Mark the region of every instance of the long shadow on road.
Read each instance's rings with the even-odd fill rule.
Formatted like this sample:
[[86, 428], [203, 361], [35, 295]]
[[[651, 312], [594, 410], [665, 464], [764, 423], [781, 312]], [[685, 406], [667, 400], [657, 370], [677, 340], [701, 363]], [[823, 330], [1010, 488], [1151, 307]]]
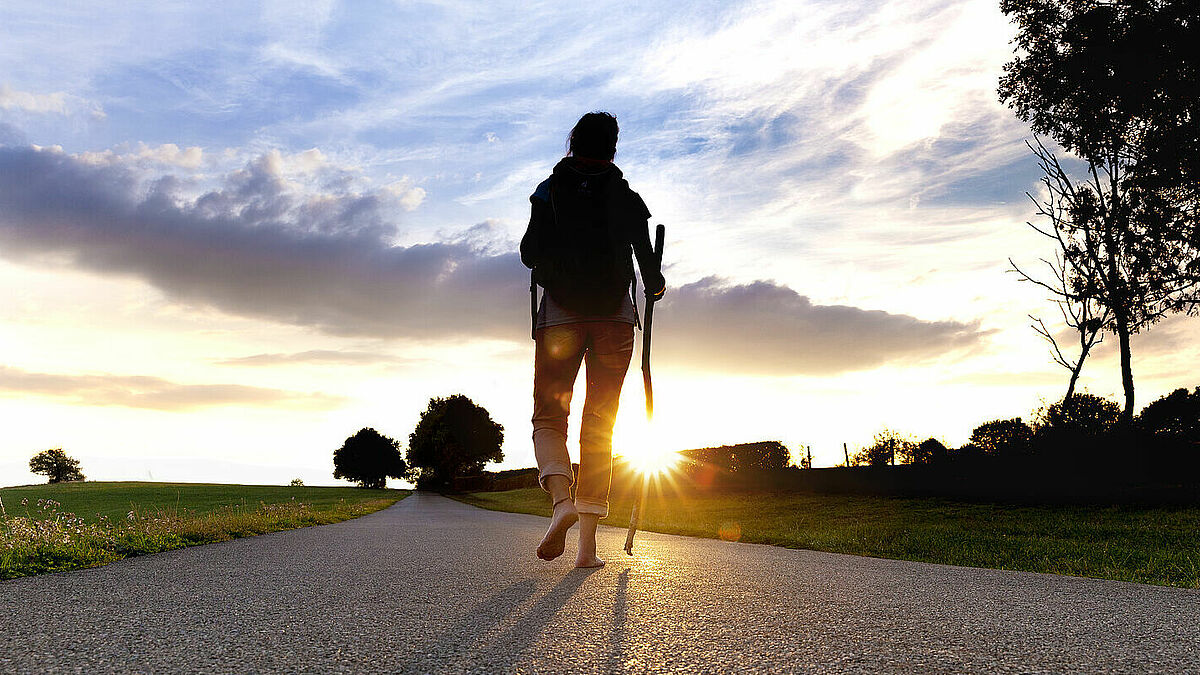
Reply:
[[621, 669], [623, 657], [625, 653], [625, 641], [628, 630], [627, 625], [627, 598], [630, 569], [626, 568], [618, 576], [615, 588], [615, 597], [612, 614], [612, 629], [610, 633], [605, 672], [616, 672]]
[[[528, 648], [542, 637], [542, 633], [596, 569], [572, 569], [553, 587], [538, 599], [514, 622], [475, 653], [473, 660], [501, 670], [507, 670], [517, 662]], [[517, 609], [516, 602], [508, 607], [509, 613]]]

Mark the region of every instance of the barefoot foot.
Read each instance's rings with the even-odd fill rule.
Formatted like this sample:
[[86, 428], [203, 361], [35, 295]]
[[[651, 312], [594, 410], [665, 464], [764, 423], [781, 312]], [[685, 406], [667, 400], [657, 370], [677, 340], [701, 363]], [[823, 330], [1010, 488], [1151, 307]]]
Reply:
[[579, 517], [575, 505], [569, 500], [560, 501], [555, 507], [550, 525], [543, 539], [539, 545], [537, 551], [538, 558], [549, 561], [561, 556], [565, 548], [565, 539], [567, 531], [578, 521]]
[[577, 558], [575, 566], [577, 568], [595, 568], [602, 567], [607, 563], [594, 555], [589, 556], [582, 556]]

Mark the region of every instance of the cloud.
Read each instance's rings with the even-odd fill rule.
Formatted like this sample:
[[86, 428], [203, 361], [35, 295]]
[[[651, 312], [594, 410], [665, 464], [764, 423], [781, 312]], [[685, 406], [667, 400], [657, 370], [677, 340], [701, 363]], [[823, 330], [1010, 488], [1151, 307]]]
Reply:
[[[229, 313], [312, 327], [330, 334], [435, 341], [478, 338], [518, 341], [526, 339], [528, 275], [515, 252], [496, 252], [496, 224], [485, 221], [448, 240], [404, 246], [391, 244], [399, 232], [386, 218], [386, 192], [311, 192], [290, 184], [282, 178], [279, 159], [269, 153], [224, 177], [219, 186], [185, 199], [181, 179], [169, 174], [145, 179], [119, 163], [92, 165], [53, 149], [5, 148], [0, 149], [0, 256], [17, 261], [58, 261], [93, 272], [137, 276], [178, 301], [217, 308]], [[736, 285], [711, 277], [673, 290], [663, 306], [664, 346], [674, 359], [692, 368], [782, 374], [824, 374], [872, 368], [894, 360], [911, 362], [974, 346], [983, 336], [976, 324], [933, 321], [846, 306], [819, 306], [789, 288], [765, 281]], [[278, 355], [261, 355], [260, 362], [286, 358]]]
[[322, 365], [366, 365], [399, 363], [408, 361], [390, 355], [371, 352], [328, 350], [310, 350], [296, 353], [265, 353], [220, 360], [215, 363], [222, 365], [247, 366], [268, 366], [301, 364]]
[[390, 197], [386, 192], [300, 192], [286, 184], [276, 158], [269, 154], [226, 176], [221, 185], [190, 200], [182, 195], [184, 181], [171, 174], [144, 180], [121, 164], [93, 166], [54, 149], [0, 148], [0, 256], [17, 261], [44, 258], [63, 260], [88, 271], [137, 276], [179, 301], [218, 308], [230, 313], [314, 327], [330, 334], [438, 339], [484, 335], [516, 337], [523, 332], [522, 302], [527, 292], [527, 280], [516, 254], [481, 256], [467, 243], [431, 243], [392, 247], [396, 228], [384, 218]]
[[15, 110], [38, 114], [56, 114], [64, 116], [85, 112], [97, 119], [103, 119], [105, 115], [103, 108], [97, 103], [63, 92], [40, 94], [15, 90], [6, 84], [0, 84], [0, 110]]
[[115, 406], [166, 411], [181, 411], [224, 406], [282, 407], [304, 409], [326, 409], [339, 406], [345, 402], [345, 398], [318, 393], [303, 393], [233, 384], [181, 384], [155, 377], [106, 374], [73, 375], [38, 373], [0, 365], [0, 394], [62, 398], [77, 404], [99, 406]]
[[665, 360], [688, 367], [771, 375], [800, 374], [818, 376], [872, 369], [894, 361], [906, 365], [935, 358], [952, 358], [978, 346], [986, 336], [977, 323], [926, 321], [910, 316], [841, 305], [818, 305], [789, 288], [765, 281], [733, 285], [711, 276], [671, 292], [656, 310], [655, 349]]
[[97, 164], [127, 164], [140, 161], [156, 164], [175, 166], [190, 169], [194, 169], [200, 167], [204, 159], [202, 148], [194, 146], [182, 149], [172, 142], [156, 146], [150, 146], [144, 143], [138, 143], [136, 148], [126, 153], [119, 153], [109, 150], [98, 152], [85, 152], [78, 155], [78, 159], [86, 163]]

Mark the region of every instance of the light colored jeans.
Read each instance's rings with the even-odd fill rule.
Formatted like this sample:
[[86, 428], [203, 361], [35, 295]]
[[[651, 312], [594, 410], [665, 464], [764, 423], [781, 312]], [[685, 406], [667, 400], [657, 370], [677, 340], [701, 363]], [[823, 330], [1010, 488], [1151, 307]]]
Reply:
[[571, 481], [573, 477], [567, 446], [567, 423], [574, 384], [582, 361], [586, 365], [586, 396], [581, 423], [579, 475], [575, 491], [575, 503], [579, 512], [607, 517], [611, 474], [612, 437], [622, 385], [633, 353], [634, 338], [632, 324], [615, 321], [574, 323], [540, 328], [536, 331], [536, 347], [534, 385], [533, 444], [539, 471], [539, 481], [544, 490], [546, 476], [561, 475]]

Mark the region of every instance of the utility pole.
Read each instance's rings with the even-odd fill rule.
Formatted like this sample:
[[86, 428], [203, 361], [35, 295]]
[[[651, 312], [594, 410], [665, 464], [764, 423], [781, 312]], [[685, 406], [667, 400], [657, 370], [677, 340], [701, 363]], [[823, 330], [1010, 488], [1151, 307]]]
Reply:
[[850, 468], [850, 458], [849, 458], [847, 445], [844, 441], [843, 447], [845, 458], [845, 466]]

